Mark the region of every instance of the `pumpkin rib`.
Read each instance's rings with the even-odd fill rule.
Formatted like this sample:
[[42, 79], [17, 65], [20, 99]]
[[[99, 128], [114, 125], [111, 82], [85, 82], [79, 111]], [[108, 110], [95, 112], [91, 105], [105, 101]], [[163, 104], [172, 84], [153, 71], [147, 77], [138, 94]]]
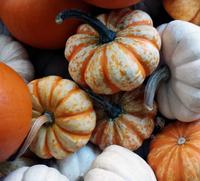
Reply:
[[102, 51], [103, 51], [101, 59], [101, 66], [103, 70], [104, 78], [104, 80], [106, 84], [111, 90], [113, 93], [114, 93], [120, 90], [116, 84], [112, 82], [112, 81], [109, 76], [108, 65], [108, 57], [106, 55], [107, 50], [107, 46], [104, 46]]
[[127, 28], [134, 26], [144, 25], [148, 25], [152, 26], [152, 22], [149, 20], [141, 20], [143, 21], [134, 22], [128, 25]]
[[[62, 149], [66, 152], [70, 154], [73, 153], [73, 152], [69, 150], [64, 146], [63, 145], [60, 141], [53, 127], [52, 130], [52, 131], [55, 136], [55, 137], [57, 141], [57, 142]], [[58, 126], [58, 125], [57, 124], [57, 126]]]
[[195, 20], [198, 16], [200, 12], [200, 7], [199, 9], [191, 20], [188, 21], [191, 22], [195, 21]]
[[68, 93], [64, 96], [66, 97], [64, 97], [58, 101], [58, 102], [55, 106], [55, 113], [57, 109], [63, 102], [64, 102], [68, 99], [69, 99], [70, 96], [76, 92], [80, 92], [80, 89], [77, 87], [73, 88], [72, 90], [68, 91]]
[[[123, 19], [127, 19], [125, 18], [133, 12], [129, 11], [129, 8], [128, 10], [124, 12], [124, 13], [119, 15], [117, 20], [115, 24], [114, 25], [116, 28], [118, 24], [122, 22]], [[112, 22], [112, 21], [110, 18], [109, 20]]]
[[37, 80], [31, 83], [33, 83], [34, 92], [36, 97], [37, 97], [38, 101], [42, 108], [43, 107], [45, 106], [43, 105], [42, 102], [39, 92], [38, 88], [38, 84], [39, 82]]
[[51, 88], [48, 99], [49, 100], [48, 103], [48, 108], [49, 106], [51, 110], [52, 106], [52, 99], [53, 93], [55, 89], [59, 83], [61, 80], [62, 82], [62, 78], [60, 77], [59, 79], [55, 80], [54, 81], [52, 85], [51, 84]]
[[136, 51], [133, 47], [131, 47], [128, 45], [121, 42], [116, 42], [119, 44], [120, 44], [129, 50], [136, 58], [142, 68], [144, 69], [145, 75], [149, 75], [150, 71], [147, 65], [143, 62], [142, 63], [142, 58], [141, 57]]

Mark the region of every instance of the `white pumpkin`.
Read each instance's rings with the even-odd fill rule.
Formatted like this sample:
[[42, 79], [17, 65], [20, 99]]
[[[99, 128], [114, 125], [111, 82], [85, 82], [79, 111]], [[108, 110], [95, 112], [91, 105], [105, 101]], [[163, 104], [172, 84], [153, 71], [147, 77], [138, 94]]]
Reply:
[[34, 71], [33, 66], [30, 61], [29, 61], [27, 52], [19, 42], [15, 41], [10, 37], [2, 34], [0, 34], [0, 62], [2, 62], [6, 64], [16, 71], [25, 81], [26, 82], [28, 82], [32, 80], [34, 75]]
[[75, 181], [79, 180], [79, 178], [83, 177], [85, 174], [89, 169], [92, 163], [95, 159], [100, 153], [100, 150], [99, 150], [91, 144], [87, 144], [87, 145], [83, 147], [77, 152], [73, 154], [65, 159], [61, 160], [57, 160], [57, 162], [58, 168], [61, 173], [69, 178], [70, 181]]
[[[166, 117], [170, 119], [177, 119], [184, 122], [188, 122], [200, 119], [200, 27], [196, 25], [183, 21], [177, 20], [171, 22], [167, 24], [161, 25], [158, 29], [160, 33], [162, 40], [162, 46], [161, 55], [163, 63], [167, 65], [167, 67], [162, 68], [152, 75], [147, 84], [146, 94], [147, 93], [146, 99], [146, 103], [147, 107], [152, 107], [152, 101], [155, 90], [158, 83], [162, 82], [159, 87], [157, 97], [158, 103], [158, 107], [161, 113]], [[163, 81], [164, 79], [168, 79], [167, 81]]]
[[112, 145], [108, 147], [95, 159], [95, 160], [92, 165], [90, 171], [85, 175], [84, 180], [85, 181], [156, 181], [156, 178], [150, 166], [140, 157], [136, 154], [125, 148], [117, 145]]
[[45, 165], [35, 165], [31, 167], [22, 167], [18, 169], [13, 172], [12, 172], [3, 180], [6, 181], [69, 181], [67, 177], [66, 177], [60, 173], [59, 172], [59, 171], [54, 168], [48, 167]]

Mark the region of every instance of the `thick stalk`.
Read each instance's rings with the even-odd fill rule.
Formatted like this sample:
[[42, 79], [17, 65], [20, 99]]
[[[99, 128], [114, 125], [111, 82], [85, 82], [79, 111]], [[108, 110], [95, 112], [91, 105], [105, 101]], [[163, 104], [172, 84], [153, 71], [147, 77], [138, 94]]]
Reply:
[[33, 141], [41, 127], [45, 124], [52, 124], [52, 117], [51, 113], [47, 112], [45, 112], [45, 113], [34, 121], [30, 130], [27, 136], [22, 145], [15, 155], [14, 155], [8, 160], [14, 160], [22, 156], [26, 151]]
[[76, 18], [82, 20], [90, 25], [98, 32], [99, 36], [99, 43], [102, 44], [110, 42], [114, 40], [116, 36], [116, 33], [111, 30], [108, 29], [101, 21], [96, 18], [91, 16], [86, 13], [83, 12], [79, 10], [65, 10], [61, 12], [56, 16], [55, 22], [59, 24], [64, 23], [62, 22], [66, 19], [72, 18]]
[[101, 96], [97, 95], [90, 90], [83, 87], [79, 85], [81, 88], [82, 89], [95, 101], [101, 105], [106, 112], [109, 118], [113, 119], [113, 120], [119, 116], [121, 113], [122, 115], [122, 108], [118, 105], [114, 104], [110, 102], [106, 99], [105, 99]]
[[170, 78], [170, 71], [168, 67], [166, 66], [165, 66], [161, 68], [156, 71], [151, 75], [146, 85], [145, 90], [144, 100], [145, 102], [145, 106], [148, 110], [152, 110], [153, 108], [153, 104], [156, 92], [161, 82], [166, 81]]

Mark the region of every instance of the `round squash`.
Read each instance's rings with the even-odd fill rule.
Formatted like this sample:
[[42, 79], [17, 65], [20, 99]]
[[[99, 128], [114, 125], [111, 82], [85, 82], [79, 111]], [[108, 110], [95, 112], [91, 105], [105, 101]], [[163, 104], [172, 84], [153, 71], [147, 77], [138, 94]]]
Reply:
[[89, 170], [92, 163], [100, 153], [100, 151], [91, 144], [87, 144], [87, 145], [83, 147], [78, 151], [72, 155], [62, 160], [57, 160], [57, 162], [58, 170], [64, 175], [71, 181], [74, 181], [81, 180], [85, 174]]
[[[97, 124], [90, 140], [95, 144], [97, 144], [102, 150], [106, 147], [113, 144], [120, 145], [127, 148], [131, 150], [135, 150], [140, 147], [145, 139], [149, 138], [154, 128], [154, 118], [157, 112], [156, 105], [154, 105], [154, 109], [150, 111], [147, 110], [143, 104], [144, 100], [144, 91], [143, 87], [142, 87], [130, 92], [124, 92], [116, 94], [111, 97], [107, 97], [107, 99], [103, 100], [102, 106], [99, 104], [95, 104], [95, 108], [97, 115]], [[109, 102], [105, 101], [109, 98]]]
[[77, 26], [81, 23], [77, 20], [73, 19], [66, 21], [63, 26], [58, 26], [54, 21], [56, 14], [64, 9], [81, 9], [89, 12], [90, 7], [85, 3], [79, 0], [40, 0], [38, 3], [38, 0], [31, 0], [27, 1], [21, 0], [0, 0], [0, 16], [2, 20], [12, 35], [19, 40], [27, 44], [37, 48], [54, 49], [60, 48], [64, 48], [66, 40], [70, 36], [75, 33]]
[[31, 107], [32, 109], [31, 98], [28, 89], [26, 85], [19, 75], [5, 64], [0, 62], [0, 121], [0, 134], [0, 162], [5, 160], [11, 156], [20, 146], [25, 138], [30, 128], [31, 124]]
[[198, 0], [163, 0], [163, 4], [166, 10], [169, 14], [169, 15], [175, 19], [178, 19], [188, 21], [192, 23], [194, 23], [200, 25], [200, 1]]
[[19, 42], [15, 41], [10, 37], [5, 35], [0, 34], [0, 62], [2, 62], [4, 63], [16, 71], [25, 81], [27, 83], [33, 79], [34, 75], [34, 70], [33, 66], [28, 57], [28, 55], [25, 49]]
[[73, 82], [69, 80], [60, 78], [59, 76], [50, 76], [35, 80], [29, 83], [28, 86], [32, 96], [32, 102], [33, 106], [32, 113], [32, 121], [34, 122], [42, 119], [46, 119], [47, 121], [39, 130], [30, 147], [31, 151], [32, 151], [38, 156], [45, 159], [53, 157], [57, 159], [62, 159], [68, 156], [79, 149], [87, 143], [95, 126], [96, 120], [96, 115], [93, 109], [92, 103], [84, 91], [83, 91]]
[[91, 168], [84, 178], [84, 181], [100, 181], [104, 180], [111, 181], [130, 181], [134, 180], [141, 181], [156, 181], [156, 178], [152, 170], [148, 164], [140, 157], [136, 154], [127, 149], [124, 148], [120, 146], [114, 145], [108, 147], [98, 156], [97, 157], [92, 164]]
[[111, 9], [124, 8], [130, 6], [139, 2], [141, 0], [105, 0], [107, 1], [103, 0], [83, 0], [88, 3], [89, 3], [98, 7]]
[[55, 169], [54, 168], [48, 167], [45, 165], [35, 165], [31, 167], [22, 167], [16, 170], [15, 171], [10, 173], [4, 180], [5, 181], [41, 181], [70, 181], [65, 176], [61, 174]]
[[57, 16], [57, 22], [61, 22], [65, 19], [71, 17], [76, 17], [82, 19], [92, 25], [84, 24], [79, 27], [76, 35], [71, 36], [66, 42], [65, 55], [66, 58], [69, 62], [69, 72], [74, 81], [82, 85], [88, 85], [95, 93], [104, 94], [113, 94], [122, 91], [129, 91], [140, 86], [148, 75], [157, 67], [159, 60], [159, 51], [161, 43], [159, 34], [153, 26], [152, 21], [148, 14], [142, 11], [133, 11], [129, 9], [121, 9], [123, 10], [113, 11], [109, 14], [103, 14], [98, 16], [97, 19], [93, 18], [82, 12], [78, 11], [64, 11]]
[[158, 100], [158, 107], [161, 113], [166, 117], [170, 119], [177, 119], [181, 121], [187, 122], [196, 120], [200, 118], [200, 85], [200, 35], [200, 27], [188, 22], [177, 20], [168, 23], [161, 26], [159, 28], [162, 40], [163, 47], [162, 45], [161, 55], [163, 62], [164, 67], [160, 69], [153, 75], [152, 75], [147, 84], [146, 93], [146, 103], [147, 107], [152, 108], [154, 97], [155, 91], [158, 87], [157, 102]]
[[182, 123], [177, 121], [177, 122], [171, 124], [164, 128], [162, 132], [155, 137], [151, 143], [150, 147], [150, 151], [148, 157], [148, 162], [153, 169], [155, 173], [158, 180], [159, 181], [200, 181], [199, 169], [200, 171], [200, 159], [199, 155], [200, 149], [199, 144], [200, 146], [200, 138], [199, 140], [200, 132], [200, 121], [189, 123]]

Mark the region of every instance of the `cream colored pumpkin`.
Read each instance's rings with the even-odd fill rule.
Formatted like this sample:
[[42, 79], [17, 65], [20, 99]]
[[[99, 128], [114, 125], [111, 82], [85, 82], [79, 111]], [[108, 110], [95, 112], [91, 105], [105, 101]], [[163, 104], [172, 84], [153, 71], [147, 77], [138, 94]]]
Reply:
[[[161, 113], [165, 116], [170, 119], [177, 119], [181, 121], [188, 122], [200, 119], [200, 27], [191, 23], [179, 20], [177, 20], [161, 26], [158, 29], [160, 33], [162, 41], [162, 48], [161, 53], [163, 63], [167, 65], [168, 69], [166, 68], [161, 74], [156, 78], [161, 78], [162, 75], [164, 79], [169, 75], [168, 81], [162, 82], [158, 90], [157, 98], [158, 102], [158, 107]], [[154, 90], [151, 86], [148, 90]]]
[[64, 175], [72, 181], [76, 181], [80, 179], [79, 178], [83, 177], [85, 174], [89, 169], [92, 163], [100, 153], [100, 150], [99, 150], [91, 144], [87, 144], [87, 145], [83, 147], [78, 151], [65, 159], [61, 160], [57, 160], [57, 162], [58, 170]]
[[56, 169], [48, 167], [45, 165], [35, 165], [31, 167], [23, 167], [16, 170], [8, 175], [4, 180], [5, 181], [69, 181], [68, 178], [58, 172]]
[[[29, 60], [28, 55], [26, 51], [22, 45], [18, 42], [13, 40], [11, 37], [1, 34], [0, 35], [0, 62], [2, 62], [6, 64], [17, 72], [25, 81], [26, 82], [28, 82], [32, 80], [34, 75], [34, 71], [33, 66]], [[0, 31], [1, 33], [1, 29]]]
[[85, 181], [156, 181], [156, 178], [152, 170], [148, 164], [140, 157], [136, 154], [127, 149], [120, 146], [114, 145], [110, 145], [112, 146], [107, 147], [95, 160], [92, 165], [90, 171], [85, 175], [84, 180]]

